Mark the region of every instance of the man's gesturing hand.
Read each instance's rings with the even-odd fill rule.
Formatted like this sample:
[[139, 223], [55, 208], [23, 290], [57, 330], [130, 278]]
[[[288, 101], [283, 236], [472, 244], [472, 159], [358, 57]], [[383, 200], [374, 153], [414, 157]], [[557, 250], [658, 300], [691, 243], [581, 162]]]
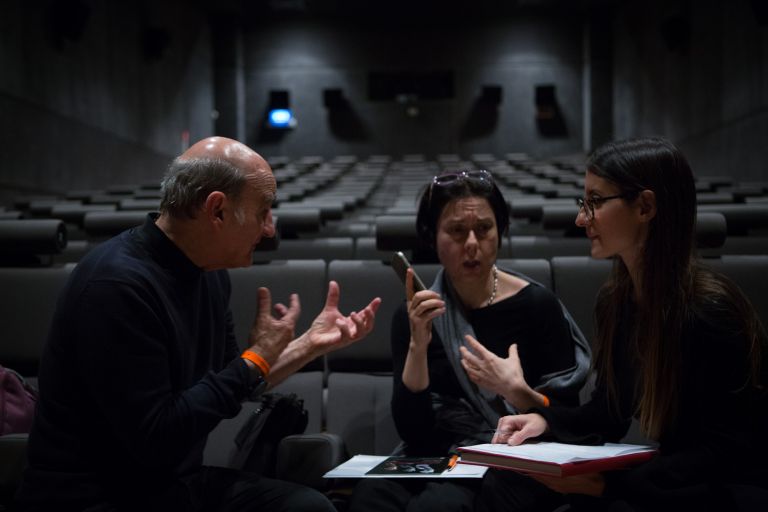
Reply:
[[250, 350], [254, 351], [272, 365], [276, 362], [279, 356], [294, 336], [295, 325], [300, 313], [300, 306], [298, 294], [290, 294], [290, 307], [286, 307], [282, 304], [275, 304], [276, 317], [272, 313], [271, 294], [267, 288], [261, 287], [258, 290], [258, 313], [249, 335]]

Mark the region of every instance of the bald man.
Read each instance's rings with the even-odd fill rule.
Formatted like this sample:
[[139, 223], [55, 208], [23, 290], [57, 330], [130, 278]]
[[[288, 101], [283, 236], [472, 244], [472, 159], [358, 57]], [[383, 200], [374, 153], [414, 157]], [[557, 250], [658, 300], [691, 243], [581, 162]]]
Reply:
[[163, 181], [161, 212], [149, 215], [144, 225], [127, 231], [95, 248], [77, 265], [61, 295], [41, 364], [39, 376], [41, 395], [28, 447], [29, 464], [16, 500], [24, 510], [111, 510], [334, 511], [326, 497], [308, 488], [227, 469], [203, 467], [202, 456], [207, 436], [221, 419], [236, 416], [243, 400], [259, 390], [276, 384], [318, 356], [360, 340], [372, 330], [379, 299], [345, 317], [338, 309], [339, 287], [330, 281], [326, 303], [308, 331], [292, 340], [300, 309], [299, 298], [292, 294], [289, 305], [272, 305], [268, 289], [258, 290], [258, 312], [248, 338], [249, 349], [239, 354], [229, 309], [230, 281], [225, 269], [250, 265], [254, 247], [263, 237], [275, 236], [271, 210], [277, 186], [269, 164], [249, 147], [228, 138], [214, 137], [199, 141], [172, 163]]

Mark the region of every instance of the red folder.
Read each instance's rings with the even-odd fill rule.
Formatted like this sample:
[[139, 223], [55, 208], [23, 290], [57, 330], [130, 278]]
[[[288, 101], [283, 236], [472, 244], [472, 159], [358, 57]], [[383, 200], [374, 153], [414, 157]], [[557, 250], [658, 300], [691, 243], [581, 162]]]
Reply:
[[[460, 463], [478, 465], [527, 473], [533, 473], [561, 477], [621, 469], [633, 466], [649, 460], [655, 455], [656, 449], [640, 446], [628, 452], [610, 456], [595, 456], [591, 458], [581, 458], [577, 456], [565, 462], [561, 462], [525, 457], [525, 458], [505, 453], [492, 453], [485, 449], [486, 444], [459, 448], [461, 458]], [[547, 443], [552, 445], [567, 446], [556, 443]], [[510, 450], [515, 448], [510, 446]]]

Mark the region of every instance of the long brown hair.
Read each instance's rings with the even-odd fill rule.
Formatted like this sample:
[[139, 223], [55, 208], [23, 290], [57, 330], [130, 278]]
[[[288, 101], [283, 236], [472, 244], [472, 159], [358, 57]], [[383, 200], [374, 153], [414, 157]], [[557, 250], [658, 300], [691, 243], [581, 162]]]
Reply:
[[595, 311], [596, 347], [593, 364], [599, 376], [607, 386], [609, 399], [614, 405], [618, 405], [616, 378], [613, 369], [613, 358], [616, 329], [626, 307], [638, 296], [631, 347], [640, 365], [637, 394], [640, 425], [645, 435], [656, 440], [675, 424], [679, 401], [682, 333], [686, 320], [690, 318], [698, 298], [705, 296], [727, 305], [751, 344], [752, 365], [750, 374], [744, 381], [758, 385], [763, 332], [754, 310], [738, 288], [725, 278], [701, 266], [695, 257], [694, 244], [696, 209], [696, 195], [693, 174], [684, 156], [674, 145], [661, 138], [642, 138], [609, 143], [597, 149], [587, 160], [587, 170], [619, 187], [625, 201], [632, 201], [644, 190], [653, 190], [656, 202], [656, 214], [650, 222], [647, 235], [638, 264], [641, 271], [640, 290], [635, 290], [626, 265], [619, 258], [615, 260], [611, 276], [599, 293]]

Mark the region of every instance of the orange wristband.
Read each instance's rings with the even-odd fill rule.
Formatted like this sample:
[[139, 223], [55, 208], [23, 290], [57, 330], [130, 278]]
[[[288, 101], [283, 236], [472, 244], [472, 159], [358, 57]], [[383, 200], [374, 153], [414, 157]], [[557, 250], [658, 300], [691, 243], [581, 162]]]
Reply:
[[550, 402], [549, 398], [545, 395], [541, 393], [538, 394], [540, 394], [542, 398], [544, 403], [544, 407], [548, 407], [550, 406]]
[[250, 350], [247, 350], [242, 353], [241, 358], [245, 359], [254, 363], [261, 370], [264, 377], [266, 377], [270, 370], [270, 366], [268, 362], [262, 357], [258, 354]]

